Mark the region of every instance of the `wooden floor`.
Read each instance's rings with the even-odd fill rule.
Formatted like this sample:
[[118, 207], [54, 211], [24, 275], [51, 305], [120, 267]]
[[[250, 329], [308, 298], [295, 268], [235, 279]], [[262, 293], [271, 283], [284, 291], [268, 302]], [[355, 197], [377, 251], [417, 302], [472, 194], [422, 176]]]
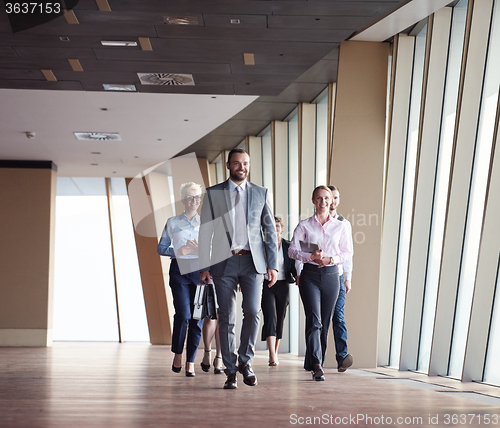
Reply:
[[[199, 365], [202, 352], [196, 358], [196, 378], [189, 378], [171, 371], [172, 354], [169, 347], [143, 344], [84, 343], [56, 343], [50, 348], [0, 348], [0, 427], [63, 427], [67, 428], [92, 427], [277, 427], [322, 425], [331, 426], [381, 426], [388, 425], [433, 427], [438, 426], [500, 426], [494, 423], [500, 416], [500, 389], [479, 384], [465, 384], [443, 378], [435, 378], [383, 368], [368, 370], [349, 370], [342, 374], [333, 369], [326, 369], [326, 382], [313, 382], [309, 373], [303, 370], [301, 358], [283, 354], [278, 367], [268, 367], [266, 352], [259, 352], [252, 363], [260, 383], [254, 387], [245, 386], [240, 375], [237, 390], [222, 390], [225, 376], [202, 372]], [[487, 425], [488, 413], [491, 423]]]

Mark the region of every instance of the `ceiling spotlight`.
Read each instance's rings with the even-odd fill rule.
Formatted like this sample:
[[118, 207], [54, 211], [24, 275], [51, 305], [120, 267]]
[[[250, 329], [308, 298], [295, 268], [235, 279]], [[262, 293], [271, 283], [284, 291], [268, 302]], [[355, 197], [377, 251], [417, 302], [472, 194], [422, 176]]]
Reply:
[[35, 137], [36, 133], [31, 131], [30, 132], [26, 132], [26, 137], [29, 139], [33, 139]]
[[241, 23], [240, 19], [230, 19], [230, 23], [233, 24], [239, 24]]

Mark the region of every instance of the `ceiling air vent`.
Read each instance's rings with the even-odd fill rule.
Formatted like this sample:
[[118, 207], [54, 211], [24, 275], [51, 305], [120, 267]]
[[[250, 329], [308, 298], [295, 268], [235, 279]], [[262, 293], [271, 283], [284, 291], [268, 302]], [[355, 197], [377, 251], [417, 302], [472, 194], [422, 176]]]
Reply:
[[192, 74], [185, 74], [163, 73], [137, 73], [140, 80], [142, 84], [147, 85], [186, 85], [193, 86], [195, 85], [194, 80]]
[[93, 132], [76, 132], [74, 133], [78, 140], [97, 141], [121, 141], [121, 137], [120, 137], [119, 133], [115, 133]]

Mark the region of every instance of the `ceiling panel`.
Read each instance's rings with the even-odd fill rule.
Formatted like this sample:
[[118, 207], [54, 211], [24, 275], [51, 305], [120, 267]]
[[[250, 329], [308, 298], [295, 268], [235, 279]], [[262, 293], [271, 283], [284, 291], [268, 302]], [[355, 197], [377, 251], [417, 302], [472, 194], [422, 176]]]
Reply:
[[348, 32], [334, 28], [313, 30], [309, 28], [297, 29], [292, 29], [286, 28], [278, 29], [268, 28], [264, 29], [242, 28], [217, 28], [197, 27], [175, 26], [156, 26], [158, 37], [163, 38], [173, 37], [173, 38], [196, 39], [208, 39], [255, 40], [279, 42], [339, 42], [344, 40]]
[[18, 69], [0, 69], [0, 80], [8, 79], [19, 80], [19, 79], [26, 80], [46, 80], [43, 74], [40, 70]]
[[[112, 12], [99, 11], [95, 0], [80, 0], [73, 11], [80, 24], [68, 24], [63, 16], [42, 25], [13, 34], [6, 13], [0, 13], [0, 88], [103, 92], [103, 83], [135, 84], [138, 92], [164, 94], [253, 95], [261, 97], [230, 120], [192, 144], [200, 156], [214, 156], [218, 150], [230, 148], [239, 143], [243, 135], [256, 135], [270, 120], [284, 120], [299, 102], [311, 102], [328, 84], [337, 80], [339, 44], [410, 0], [261, 0], [257, 1], [239, 0], [108, 0]], [[137, 72], [193, 74], [195, 86], [141, 85]], [[139, 47], [103, 47], [101, 40], [139, 41], [139, 37], [149, 37], [153, 51], [144, 51]], [[191, 16], [197, 18], [198, 25], [177, 25], [165, 23], [165, 16]], [[40, 69], [51, 69], [59, 81], [47, 83]], [[73, 71], [67, 59], [78, 59], [83, 69], [82, 73]], [[255, 65], [244, 65], [242, 53], [254, 53]], [[231, 23], [231, 19], [239, 20], [239, 24]], [[128, 99], [134, 95], [124, 94]], [[199, 126], [201, 122], [188, 125]]]
[[[226, 27], [238, 29], [246, 28], [259, 29], [263, 29], [267, 28], [267, 15], [253, 15], [245, 14], [247, 15], [231, 14], [203, 14], [203, 19], [206, 27]], [[240, 21], [237, 23], [231, 23], [235, 20]]]
[[295, 109], [297, 105], [296, 103], [272, 102], [264, 102], [260, 100], [264, 99], [261, 97], [252, 103], [240, 112], [234, 116], [231, 120], [246, 120], [246, 118], [250, 117], [254, 120], [259, 120], [264, 121], [271, 117], [275, 118], [275, 120], [283, 120]]
[[4, 57], [8, 58], [17, 57], [17, 55], [13, 48], [9, 46], [0, 46], [0, 58], [4, 58]]
[[84, 89], [82, 85], [79, 81], [69, 81], [55, 82], [32, 80], [14, 80], [0, 80], [0, 88], [13, 89], [27, 89], [50, 90], [62, 90], [79, 91]]
[[267, 120], [257, 121], [259, 120], [238, 120], [233, 118], [210, 133], [215, 136], [238, 136], [241, 141], [247, 135], [256, 135], [262, 131], [269, 123]]
[[22, 58], [43, 58], [41, 59], [50, 58], [91, 58], [95, 58], [94, 51], [91, 49], [74, 48], [76, 49], [68, 48], [43, 48], [20, 46], [15, 46], [14, 49], [18, 56]]
[[279, 29], [312, 29], [328, 30], [334, 28], [337, 30], [348, 30], [353, 31], [361, 25], [365, 24], [365, 19], [362, 17], [348, 16], [334, 16], [336, 17], [319, 15], [307, 16], [292, 16], [274, 15], [269, 17], [268, 28]]
[[273, 9], [273, 15], [286, 15], [309, 16], [319, 15], [322, 16], [330, 15], [349, 16], [372, 17], [386, 8], [392, 4], [397, 4], [399, 0], [380, 2], [382, 1], [356, 1], [352, 0], [342, 1], [328, 1], [322, 0], [318, 1], [310, 0], [304, 3], [296, 2], [281, 2]]
[[20, 58], [16, 56], [15, 58], [2, 58], [1, 63], [2, 69], [7, 69], [11, 68], [18, 69], [33, 69], [37, 68], [42, 69], [50, 69], [55, 70], [59, 69], [66, 70], [71, 70], [71, 67], [67, 59], [45, 58]]
[[298, 83], [309, 83], [313, 82], [318, 83], [320, 82], [326, 84], [337, 81], [338, 61], [336, 60], [321, 60], [301, 75], [296, 81]]
[[92, 59], [82, 59], [81, 62], [84, 71], [96, 71], [131, 72], [176, 73], [196, 73], [211, 74], [226, 75], [234, 72], [229, 64], [205, 63], [168, 62], [166, 61], [161, 62], [133, 61], [112, 61]]

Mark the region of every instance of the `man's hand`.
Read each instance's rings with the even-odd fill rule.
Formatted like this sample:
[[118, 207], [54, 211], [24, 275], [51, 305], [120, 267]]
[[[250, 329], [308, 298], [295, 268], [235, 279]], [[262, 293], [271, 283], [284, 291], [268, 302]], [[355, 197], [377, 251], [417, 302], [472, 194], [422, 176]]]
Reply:
[[200, 272], [200, 282], [210, 282], [210, 272], [207, 270]]
[[351, 289], [351, 280], [344, 280], [345, 291], [346, 295]]
[[276, 283], [277, 279], [277, 275], [278, 271], [274, 269], [267, 269], [267, 274], [269, 283], [268, 285], [269, 289], [271, 287]]

